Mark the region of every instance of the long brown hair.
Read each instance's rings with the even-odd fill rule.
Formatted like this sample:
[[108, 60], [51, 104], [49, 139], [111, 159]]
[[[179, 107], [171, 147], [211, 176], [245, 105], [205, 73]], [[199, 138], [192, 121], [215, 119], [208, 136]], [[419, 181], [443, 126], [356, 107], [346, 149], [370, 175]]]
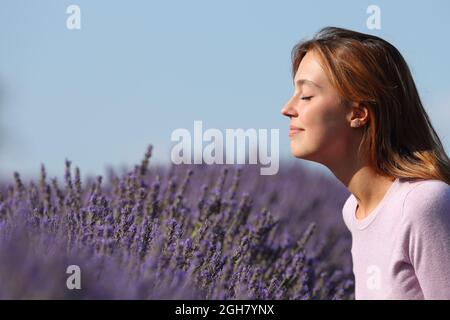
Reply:
[[320, 58], [320, 63], [332, 85], [336, 89], [345, 105], [355, 102], [366, 106], [369, 112], [369, 122], [363, 127], [364, 131], [359, 150], [363, 144], [365, 154], [378, 173], [383, 175], [411, 179], [438, 179], [450, 184], [450, 161], [435, 130], [423, 106], [407, 63], [397, 49], [390, 43], [376, 36], [336, 27], [323, 27], [311, 40], [303, 40], [296, 44], [292, 50], [292, 77], [294, 78], [300, 62], [308, 51], [313, 50]]

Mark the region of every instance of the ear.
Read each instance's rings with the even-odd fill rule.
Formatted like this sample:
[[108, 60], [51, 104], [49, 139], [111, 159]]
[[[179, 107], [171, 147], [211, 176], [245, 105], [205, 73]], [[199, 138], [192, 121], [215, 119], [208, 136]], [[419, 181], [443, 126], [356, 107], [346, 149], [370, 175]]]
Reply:
[[352, 102], [351, 105], [351, 110], [349, 114], [349, 120], [351, 127], [361, 127], [368, 123], [369, 119], [369, 110], [366, 104], [361, 102], [360, 103], [356, 102]]

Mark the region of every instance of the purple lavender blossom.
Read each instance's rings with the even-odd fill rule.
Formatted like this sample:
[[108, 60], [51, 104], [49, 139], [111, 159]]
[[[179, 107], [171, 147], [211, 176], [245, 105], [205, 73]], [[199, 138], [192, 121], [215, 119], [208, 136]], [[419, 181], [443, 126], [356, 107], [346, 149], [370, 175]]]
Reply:
[[[340, 218], [340, 208], [347, 195], [346, 191], [298, 166], [282, 166], [277, 176], [260, 176], [257, 168], [250, 166], [192, 166], [148, 167], [153, 148], [150, 144], [140, 164], [120, 174], [110, 167], [107, 183], [99, 176], [81, 181], [80, 170], [77, 166], [72, 180], [71, 160], [66, 159], [63, 185], [54, 177], [48, 184], [45, 166], [41, 165], [39, 183], [31, 181], [24, 183], [18, 172], [14, 172], [12, 181], [0, 182], [0, 298], [11, 299], [88, 299], [92, 298], [121, 299], [354, 299], [354, 283], [349, 253], [352, 240]], [[83, 290], [70, 292], [65, 285], [67, 265], [79, 265], [83, 275]]]

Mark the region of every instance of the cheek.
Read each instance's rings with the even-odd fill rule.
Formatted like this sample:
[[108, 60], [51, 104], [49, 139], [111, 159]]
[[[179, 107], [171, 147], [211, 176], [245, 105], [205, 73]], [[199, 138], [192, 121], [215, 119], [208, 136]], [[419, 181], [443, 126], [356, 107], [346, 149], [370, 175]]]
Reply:
[[328, 104], [323, 101], [317, 101], [317, 103], [312, 103], [303, 109], [303, 122], [301, 122], [305, 127], [306, 131], [302, 132], [302, 136], [304, 141], [317, 147], [324, 147], [333, 145], [341, 140], [343, 131], [345, 131], [345, 122], [343, 121], [344, 117], [338, 107], [330, 103]]
[[300, 116], [301, 122], [307, 130], [318, 131], [323, 131], [336, 130], [342, 127], [342, 116], [340, 108], [336, 104], [335, 100], [328, 101], [325, 99], [321, 99], [319, 98], [313, 101], [303, 108], [302, 113]]

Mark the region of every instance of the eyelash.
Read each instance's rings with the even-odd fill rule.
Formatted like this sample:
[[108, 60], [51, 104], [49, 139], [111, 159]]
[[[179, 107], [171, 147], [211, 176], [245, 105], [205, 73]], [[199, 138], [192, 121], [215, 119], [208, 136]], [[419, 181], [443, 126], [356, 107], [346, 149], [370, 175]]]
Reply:
[[301, 97], [302, 100], [309, 100], [314, 96], [309, 96], [307, 97]]

